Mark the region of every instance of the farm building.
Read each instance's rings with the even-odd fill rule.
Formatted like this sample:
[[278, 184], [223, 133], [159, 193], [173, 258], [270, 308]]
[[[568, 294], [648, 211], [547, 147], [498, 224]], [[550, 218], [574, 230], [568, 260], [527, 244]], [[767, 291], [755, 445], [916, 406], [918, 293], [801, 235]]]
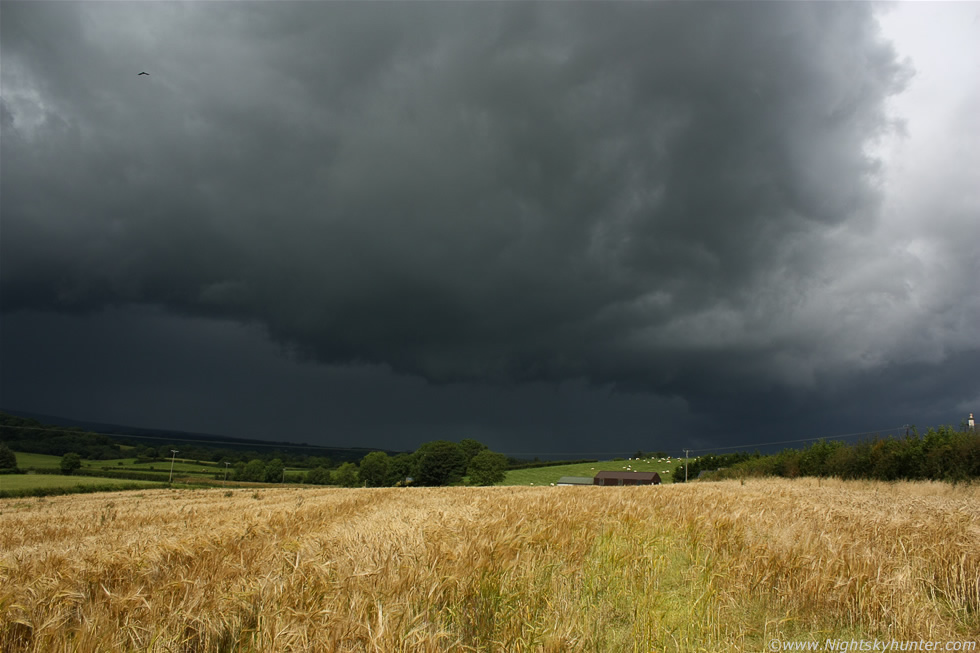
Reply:
[[594, 478], [594, 484], [602, 486], [643, 485], [656, 485], [661, 483], [660, 475], [655, 472], [610, 471], [599, 471]]
[[577, 485], [594, 485], [593, 477], [562, 476], [556, 484], [560, 486]]

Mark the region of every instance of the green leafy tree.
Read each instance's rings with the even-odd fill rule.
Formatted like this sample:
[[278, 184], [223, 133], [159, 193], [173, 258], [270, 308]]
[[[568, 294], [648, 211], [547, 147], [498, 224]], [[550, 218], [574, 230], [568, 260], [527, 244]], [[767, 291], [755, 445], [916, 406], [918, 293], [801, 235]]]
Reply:
[[360, 478], [369, 487], [381, 487], [389, 485], [389, 479], [391, 468], [391, 463], [390, 458], [385, 452], [379, 451], [369, 452], [361, 461], [359, 468], [359, 474]]
[[328, 485], [331, 483], [331, 479], [329, 471], [322, 467], [316, 467], [308, 472], [306, 475], [306, 483], [314, 485]]
[[75, 453], [67, 453], [62, 458], [60, 462], [60, 468], [63, 475], [70, 475], [81, 468], [81, 459], [79, 455]]
[[417, 455], [414, 453], [400, 453], [390, 459], [390, 466], [388, 482], [389, 485], [402, 485], [414, 483], [414, 478], [417, 474]]
[[333, 472], [333, 478], [334, 484], [344, 487], [356, 487], [360, 484], [358, 473], [358, 469], [357, 465], [351, 462], [345, 462]]
[[471, 484], [485, 486], [493, 485], [505, 479], [507, 459], [503, 454], [496, 453], [489, 450], [484, 450], [475, 455], [469, 464], [468, 473]]
[[14, 453], [5, 443], [0, 443], [0, 469], [17, 469], [17, 461]]
[[262, 482], [265, 477], [265, 463], [259, 459], [252, 459], [242, 467], [240, 474], [236, 465], [236, 476], [237, 480], [249, 482]]
[[281, 459], [275, 458], [265, 465], [264, 474], [264, 480], [268, 483], [278, 483], [283, 481], [284, 475], [284, 465]]
[[311, 456], [306, 459], [305, 465], [311, 468], [321, 467], [329, 470], [333, 465], [332, 461], [328, 457], [320, 456]]
[[829, 441], [820, 440], [804, 450], [800, 458], [800, 473], [804, 476], [824, 476], [828, 475], [828, 461], [833, 455], [837, 451], [845, 445], [838, 441]]
[[467, 466], [467, 460], [463, 449], [459, 444], [449, 441], [442, 440], [425, 443], [416, 451], [418, 457], [417, 461], [418, 467], [416, 484], [426, 486], [443, 486], [460, 481], [465, 473]]
[[466, 457], [467, 464], [479, 453], [483, 451], [489, 450], [487, 446], [474, 439], [466, 438], [460, 441], [459, 445], [462, 449]]

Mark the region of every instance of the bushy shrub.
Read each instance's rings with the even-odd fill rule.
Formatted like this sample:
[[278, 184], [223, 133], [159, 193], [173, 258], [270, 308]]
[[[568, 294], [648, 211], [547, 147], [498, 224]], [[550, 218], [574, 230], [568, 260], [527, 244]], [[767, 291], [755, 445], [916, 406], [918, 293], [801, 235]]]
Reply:
[[12, 450], [8, 447], [4, 443], [0, 442], [0, 470], [12, 470], [17, 468], [17, 463], [16, 456]]
[[60, 469], [63, 475], [70, 475], [81, 468], [81, 459], [79, 455], [75, 453], [67, 453], [62, 458], [60, 464]]

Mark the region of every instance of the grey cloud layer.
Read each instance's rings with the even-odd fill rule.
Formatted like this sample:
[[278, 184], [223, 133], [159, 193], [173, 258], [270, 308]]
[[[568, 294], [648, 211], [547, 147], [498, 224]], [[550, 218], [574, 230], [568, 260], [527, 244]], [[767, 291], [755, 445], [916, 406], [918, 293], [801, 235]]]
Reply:
[[[881, 211], [880, 163], [867, 152], [891, 128], [884, 101], [901, 90], [912, 72], [878, 33], [871, 4], [810, 3], [441, 4], [259, 3], [142, 4], [5, 3], [3, 26], [3, 308], [84, 311], [133, 302], [263, 324], [271, 336], [325, 362], [376, 362], [435, 381], [589, 379], [683, 395], [724, 394], [724, 383], [803, 385], [847, 367], [877, 369], [910, 343], [909, 326], [873, 324], [909, 298], [908, 282], [867, 248]], [[978, 347], [967, 323], [959, 348]], [[979, 313], [974, 306], [950, 318], [968, 323]], [[977, 270], [958, 263], [953, 277]]]

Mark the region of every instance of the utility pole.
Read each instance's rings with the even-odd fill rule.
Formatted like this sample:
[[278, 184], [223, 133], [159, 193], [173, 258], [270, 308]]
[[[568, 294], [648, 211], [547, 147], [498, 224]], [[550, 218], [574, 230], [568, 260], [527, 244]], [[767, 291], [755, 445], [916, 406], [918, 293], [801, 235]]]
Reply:
[[176, 453], [180, 452], [176, 450], [171, 450], [173, 455], [172, 458], [172, 464], [170, 472], [170, 478], [169, 482], [172, 483], [173, 470], [174, 466], [175, 459]]
[[685, 484], [688, 480], [688, 462], [689, 454], [690, 450], [689, 449], [685, 449]]

